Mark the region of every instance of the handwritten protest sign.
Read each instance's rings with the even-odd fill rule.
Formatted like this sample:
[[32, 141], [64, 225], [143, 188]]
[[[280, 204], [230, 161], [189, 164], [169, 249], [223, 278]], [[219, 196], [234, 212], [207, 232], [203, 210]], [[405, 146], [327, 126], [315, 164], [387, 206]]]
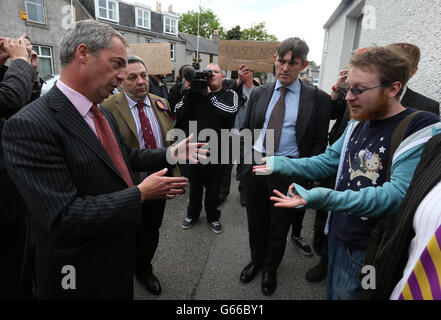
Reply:
[[172, 72], [172, 66], [170, 52], [170, 43], [144, 43], [142, 44], [130, 44], [129, 50], [130, 54], [132, 54], [142, 58], [146, 66], [148, 74], [154, 75], [159, 74], [168, 74]]
[[221, 68], [225, 70], [238, 70], [241, 65], [245, 64], [252, 70], [258, 72], [267, 72], [269, 73], [273, 71], [274, 55], [279, 44], [279, 42], [248, 41], [237, 40], [219, 40], [219, 53], [218, 62]]

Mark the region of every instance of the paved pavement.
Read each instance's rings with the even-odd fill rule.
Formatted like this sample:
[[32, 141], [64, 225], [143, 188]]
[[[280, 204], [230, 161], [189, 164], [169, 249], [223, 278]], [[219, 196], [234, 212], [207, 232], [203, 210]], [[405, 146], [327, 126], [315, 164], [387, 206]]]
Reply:
[[[305, 272], [319, 261], [319, 256], [306, 257], [298, 251], [292, 242], [288, 241], [284, 258], [278, 270], [278, 286], [276, 291], [270, 298], [263, 295], [260, 288], [261, 280], [261, 273], [249, 284], [242, 284], [239, 280], [240, 272], [250, 259], [249, 253], [247, 223], [245, 208], [240, 206], [239, 195], [237, 188], [238, 184], [233, 177], [230, 194], [224, 204], [220, 207], [222, 215], [220, 220], [223, 226], [222, 234], [216, 234], [209, 228], [204, 210], [198, 223], [188, 230], [182, 230], [181, 225], [184, 218], [188, 201], [188, 192], [172, 200], [168, 201], [161, 230], [159, 246], [153, 261], [154, 272], [161, 282], [162, 288], [162, 294], [156, 297], [147, 292], [135, 279], [135, 300], [318, 300], [325, 299], [325, 281], [313, 285], [305, 280]], [[314, 215], [310, 210], [306, 212], [302, 236], [311, 244], [313, 235], [312, 230]]]

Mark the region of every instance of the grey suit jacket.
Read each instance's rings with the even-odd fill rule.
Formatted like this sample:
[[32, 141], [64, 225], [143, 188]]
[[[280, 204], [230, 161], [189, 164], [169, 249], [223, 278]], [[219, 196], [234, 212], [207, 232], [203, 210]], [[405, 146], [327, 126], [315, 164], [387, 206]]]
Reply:
[[[129, 188], [124, 181], [100, 142], [75, 108], [56, 86], [46, 94], [20, 111], [5, 124], [2, 140], [5, 153], [5, 163], [8, 171], [28, 206], [34, 235], [36, 276], [40, 298], [61, 299], [131, 299], [133, 295], [133, 279], [135, 260], [135, 228], [140, 221], [142, 213], [139, 189], [135, 186]], [[166, 149], [136, 150], [128, 148], [112, 115], [106, 108], [102, 108], [119, 144], [129, 170], [140, 171], [157, 170], [168, 166], [165, 157]], [[76, 269], [76, 290], [62, 288], [63, 277], [62, 270], [68, 264]]]

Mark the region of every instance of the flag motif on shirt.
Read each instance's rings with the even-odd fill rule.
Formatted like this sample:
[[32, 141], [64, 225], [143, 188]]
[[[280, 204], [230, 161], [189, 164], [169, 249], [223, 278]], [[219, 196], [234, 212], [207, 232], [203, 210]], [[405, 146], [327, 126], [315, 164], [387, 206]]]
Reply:
[[406, 284], [398, 300], [441, 300], [441, 252], [440, 248], [441, 244], [441, 227], [440, 225], [431, 239], [421, 255], [414, 269], [410, 275]]

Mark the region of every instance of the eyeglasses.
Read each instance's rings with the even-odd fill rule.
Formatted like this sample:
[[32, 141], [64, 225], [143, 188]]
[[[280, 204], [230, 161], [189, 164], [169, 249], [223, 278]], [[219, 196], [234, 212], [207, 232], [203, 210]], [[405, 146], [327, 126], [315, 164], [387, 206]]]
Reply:
[[344, 90], [345, 88], [346, 93], [350, 91], [352, 94], [357, 96], [360, 95], [365, 92], [376, 88], [383, 87], [383, 85], [380, 85], [365, 89], [353, 88], [349, 88], [346, 84]]

